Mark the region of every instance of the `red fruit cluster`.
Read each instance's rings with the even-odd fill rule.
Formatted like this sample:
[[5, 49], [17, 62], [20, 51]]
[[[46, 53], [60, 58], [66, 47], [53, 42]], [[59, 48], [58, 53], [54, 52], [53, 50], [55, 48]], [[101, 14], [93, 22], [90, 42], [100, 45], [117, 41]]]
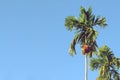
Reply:
[[88, 54], [91, 50], [91, 46], [87, 45], [83, 45], [82, 47], [82, 51], [84, 54]]

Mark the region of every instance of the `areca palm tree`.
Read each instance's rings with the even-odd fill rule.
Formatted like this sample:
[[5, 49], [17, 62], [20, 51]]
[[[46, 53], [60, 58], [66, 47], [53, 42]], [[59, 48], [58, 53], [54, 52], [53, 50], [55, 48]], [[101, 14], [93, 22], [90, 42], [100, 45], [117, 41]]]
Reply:
[[99, 71], [99, 75], [97, 79], [98, 80], [120, 80], [120, 76], [118, 72], [118, 70], [120, 67], [120, 58], [116, 58], [113, 53], [108, 46], [104, 45], [106, 46], [104, 46], [100, 48], [99, 48], [97, 56], [97, 58], [92, 58], [90, 62], [91, 71], [92, 70], [96, 70], [97, 68], [100, 72]]
[[[96, 51], [97, 47], [98, 47], [97, 44], [96, 40], [98, 33], [94, 28], [94, 26], [99, 26], [103, 28], [107, 25], [106, 22], [106, 21], [105, 17], [103, 17], [97, 16], [96, 18], [94, 14], [92, 14], [92, 9], [90, 6], [86, 11], [84, 7], [81, 7], [80, 10], [80, 15], [77, 19], [75, 16], [68, 16], [65, 20], [65, 27], [70, 31], [75, 30], [76, 32], [76, 33], [71, 43], [69, 50], [70, 55], [74, 56], [76, 53], [75, 45], [78, 44], [79, 44], [82, 49], [82, 52], [85, 56], [85, 80], [89, 80], [87, 79], [88, 69], [87, 67], [89, 66], [86, 64], [88, 64], [87, 61], [87, 56], [92, 57], [92, 53]], [[87, 46], [87, 48], [86, 50], [84, 46]]]

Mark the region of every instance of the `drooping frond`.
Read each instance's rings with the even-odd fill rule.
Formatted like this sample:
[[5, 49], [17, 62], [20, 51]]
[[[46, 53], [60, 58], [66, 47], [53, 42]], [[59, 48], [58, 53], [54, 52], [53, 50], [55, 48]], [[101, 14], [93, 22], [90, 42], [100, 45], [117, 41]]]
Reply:
[[75, 48], [76, 44], [78, 41], [79, 35], [81, 34], [76, 34], [71, 43], [69, 50], [70, 55], [74, 56], [76, 53], [76, 49]]
[[91, 70], [95, 70], [101, 67], [102, 66], [104, 65], [102, 65], [104, 60], [102, 59], [100, 59], [92, 58], [90, 62], [90, 64], [91, 68], [90, 66]]

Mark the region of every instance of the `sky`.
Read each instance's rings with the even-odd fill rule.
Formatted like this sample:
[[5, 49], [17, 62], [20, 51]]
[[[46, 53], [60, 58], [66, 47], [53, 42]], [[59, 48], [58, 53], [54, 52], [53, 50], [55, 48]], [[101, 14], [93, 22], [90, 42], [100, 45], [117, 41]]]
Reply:
[[[77, 53], [78, 54], [73, 57], [70, 56], [68, 52], [69, 47], [72, 40], [74, 36], [75, 32], [68, 32], [64, 26], [65, 18], [68, 16], [76, 16], [78, 17], [80, 13], [80, 6], [84, 6], [86, 9], [90, 6], [91, 6], [95, 15], [99, 15], [105, 17], [106, 17], [108, 26], [104, 29], [98, 28], [97, 29], [99, 33], [97, 40], [97, 42], [99, 46], [100, 47], [105, 44], [109, 46], [114, 53], [116, 57], [120, 57], [120, 48], [118, 44], [120, 44], [120, 36], [119, 38], [120, 30], [120, 23], [119, 25], [120, 13], [119, 6], [120, 1], [118, 0], [64, 0], [0, 0], [0, 80], [84, 80], [84, 57], [81, 53], [81, 49], [77, 44], [76, 49], [77, 49]], [[98, 75], [98, 71], [90, 71], [89, 69], [89, 77], [88, 75], [89, 80], [95, 80]]]

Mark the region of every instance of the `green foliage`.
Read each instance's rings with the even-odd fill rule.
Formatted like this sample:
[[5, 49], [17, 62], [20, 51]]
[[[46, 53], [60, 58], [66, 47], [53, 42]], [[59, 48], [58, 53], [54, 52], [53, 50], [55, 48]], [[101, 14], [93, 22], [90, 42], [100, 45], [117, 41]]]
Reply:
[[89, 55], [91, 57], [93, 52], [95, 52], [97, 48], [96, 38], [97, 38], [98, 33], [94, 28], [93, 30], [93, 26], [96, 26], [97, 25], [101, 27], [105, 27], [107, 25], [106, 23], [106, 19], [101, 17], [95, 17], [94, 13], [93, 15], [92, 13], [92, 9], [90, 6], [86, 11], [84, 7], [81, 7], [80, 10], [80, 14], [79, 18], [77, 18], [74, 16], [69, 16], [66, 18], [65, 19], [65, 27], [68, 28], [66, 29], [70, 31], [75, 30], [76, 32], [76, 34], [71, 43], [69, 51], [72, 56], [76, 54], [75, 46], [77, 43], [81, 45], [81, 46], [85, 44], [90, 45], [92, 47], [91, 51]]
[[99, 48], [97, 56], [97, 58], [93, 58], [90, 60], [90, 64], [91, 70], [95, 70], [98, 69], [100, 73], [97, 79], [98, 80], [120, 80], [118, 70], [120, 67], [120, 59], [115, 57], [113, 53], [108, 46], [104, 45], [106, 46], [104, 46], [100, 48]]
[[116, 58], [113, 53], [107, 45], [106, 47], [106, 45], [98, 49], [98, 52], [97, 50], [98, 46], [97, 45], [96, 38], [97, 40], [98, 33], [94, 28], [94, 26], [98, 26], [102, 28], [106, 27], [107, 26], [106, 22], [106, 18], [104, 17], [97, 16], [97, 17], [93, 14], [92, 13], [92, 9], [90, 6], [87, 11], [84, 7], [81, 7], [80, 10], [80, 14], [78, 18], [77, 18], [74, 16], [69, 16], [66, 18], [65, 19], [65, 26], [67, 29], [67, 30], [71, 31], [75, 30], [76, 32], [76, 33], [71, 43], [69, 50], [70, 55], [74, 56], [76, 54], [76, 50], [75, 48], [76, 44], [78, 44], [82, 47], [83, 45], [87, 45], [91, 46], [91, 51], [88, 56], [91, 57], [92, 57], [93, 52], [94, 53], [96, 53], [96, 58], [92, 58], [90, 61], [90, 66], [91, 70], [97, 70], [98, 68], [99, 72], [99, 75], [96, 80], [120, 80], [120, 76], [119, 75], [118, 70], [120, 67], [120, 58]]
[[103, 17], [97, 17], [95, 21], [94, 25], [98, 25], [104, 28], [107, 24], [106, 23], [106, 18], [105, 17], [101, 18]]
[[[102, 62], [104, 62], [104, 60], [100, 58], [97, 59], [96, 58], [91, 59], [90, 63], [91, 69], [92, 71], [95, 70], [99, 68], [103, 65]], [[101, 64], [100, 64], [101, 63]]]
[[79, 34], [76, 34], [72, 42], [71, 43], [69, 50], [69, 51], [72, 56], [76, 54], [75, 46], [79, 37]]
[[79, 23], [77, 19], [75, 18], [77, 17], [72, 16], [68, 16], [65, 20], [65, 25], [68, 30], [72, 31], [73, 28], [78, 28]]

